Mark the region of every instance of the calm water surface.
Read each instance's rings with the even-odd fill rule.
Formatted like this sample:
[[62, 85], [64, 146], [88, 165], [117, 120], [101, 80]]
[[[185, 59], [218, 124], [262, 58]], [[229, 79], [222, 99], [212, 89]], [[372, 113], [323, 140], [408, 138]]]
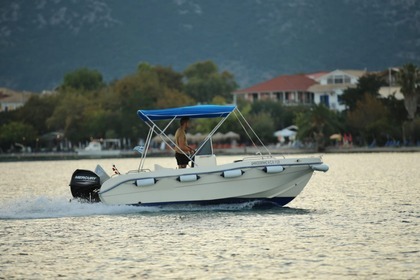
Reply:
[[[109, 172], [115, 163], [121, 172], [137, 169], [138, 161], [133, 159], [87, 160], [0, 163], [0, 279], [242, 279], [420, 279], [420, 153], [385, 153], [381, 154], [329, 154], [324, 156], [324, 161], [331, 166], [328, 173], [316, 173], [303, 192], [286, 207], [267, 210], [252, 210], [250, 205], [242, 204], [231, 206], [159, 208], [94, 205], [69, 202], [71, 195], [68, 185], [72, 172], [77, 168], [93, 169], [98, 162]], [[170, 166], [175, 164], [173, 158], [160, 158], [147, 162], [151, 166], [155, 163]], [[237, 157], [219, 157], [218, 162], [229, 162]]]

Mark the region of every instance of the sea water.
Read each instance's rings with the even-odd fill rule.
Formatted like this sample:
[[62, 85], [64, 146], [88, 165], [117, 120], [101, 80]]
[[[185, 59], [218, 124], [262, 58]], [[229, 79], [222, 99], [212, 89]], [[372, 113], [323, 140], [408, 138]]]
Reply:
[[[0, 279], [252, 279], [420, 279], [420, 153], [387, 153], [363, 154], [326, 154], [322, 159], [331, 167], [327, 173], [316, 173], [302, 193], [286, 207], [269, 209], [253, 209], [251, 204], [223, 205], [207, 207], [183, 206], [162, 208], [156, 207], [110, 206], [69, 201], [71, 196], [68, 184], [74, 169], [93, 169], [99, 162], [107, 172], [112, 173], [112, 163], [122, 172], [138, 168], [138, 159], [115, 159], [0, 163]], [[145, 168], [152, 168], [155, 163], [165, 166], [176, 166], [173, 158], [150, 158]], [[231, 162], [237, 157], [218, 157], [218, 162]]]

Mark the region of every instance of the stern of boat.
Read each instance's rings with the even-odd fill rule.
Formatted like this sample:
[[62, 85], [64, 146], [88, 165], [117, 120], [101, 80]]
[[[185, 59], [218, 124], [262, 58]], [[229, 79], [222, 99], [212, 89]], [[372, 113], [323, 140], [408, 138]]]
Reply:
[[109, 179], [108, 175], [99, 164], [94, 171], [96, 172], [90, 170], [80, 169], [75, 170], [72, 176], [69, 184], [73, 198], [83, 201], [90, 202], [100, 202], [99, 191], [103, 182]]

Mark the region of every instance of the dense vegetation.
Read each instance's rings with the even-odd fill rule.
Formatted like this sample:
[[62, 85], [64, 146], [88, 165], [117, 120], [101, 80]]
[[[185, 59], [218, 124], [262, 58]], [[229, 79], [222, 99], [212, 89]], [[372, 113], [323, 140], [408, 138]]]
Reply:
[[[65, 75], [61, 85], [54, 94], [35, 95], [22, 107], [14, 111], [0, 113], [0, 147], [3, 152], [26, 146], [37, 151], [43, 149], [58, 149], [63, 141], [74, 145], [95, 138], [125, 138], [132, 146], [147, 135], [148, 128], [135, 116], [138, 109], [163, 108], [197, 104], [224, 104], [232, 102], [232, 92], [238, 87], [233, 75], [227, 71], [221, 72], [212, 61], [193, 63], [181, 73], [174, 71], [171, 67], [153, 66], [146, 63], [139, 64], [135, 72], [108, 84], [104, 83], [101, 72], [84, 68], [79, 69]], [[413, 146], [420, 141], [420, 119], [416, 113], [420, 94], [420, 71], [414, 64], [407, 64], [401, 69], [398, 79], [405, 97], [404, 101], [397, 100], [393, 95], [386, 99], [380, 98], [378, 92], [380, 87], [385, 85], [383, 77], [371, 74], [361, 77], [357, 87], [345, 91], [341, 100], [349, 109], [340, 113], [332, 111], [322, 105], [287, 107], [277, 102], [263, 101], [250, 104], [240, 99], [237, 104], [256, 132], [265, 143], [274, 143], [278, 140], [273, 136], [274, 131], [296, 123], [299, 128], [298, 137], [302, 143], [315, 143], [320, 151], [330, 144], [329, 136], [336, 133], [347, 133], [353, 135], [354, 144], [362, 146], [372, 144], [383, 146], [390, 142]], [[208, 133], [212, 122], [207, 120], [195, 120], [192, 132]], [[233, 129], [233, 119], [220, 128], [223, 133]], [[241, 135], [241, 140], [246, 141], [245, 135]]]

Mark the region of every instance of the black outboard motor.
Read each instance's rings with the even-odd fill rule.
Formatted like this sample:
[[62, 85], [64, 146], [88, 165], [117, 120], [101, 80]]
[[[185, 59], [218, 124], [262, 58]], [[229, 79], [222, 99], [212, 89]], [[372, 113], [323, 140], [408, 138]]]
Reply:
[[92, 202], [98, 202], [100, 201], [98, 193], [101, 186], [99, 177], [94, 171], [78, 169], [73, 173], [70, 184], [72, 194], [74, 198], [78, 198]]

